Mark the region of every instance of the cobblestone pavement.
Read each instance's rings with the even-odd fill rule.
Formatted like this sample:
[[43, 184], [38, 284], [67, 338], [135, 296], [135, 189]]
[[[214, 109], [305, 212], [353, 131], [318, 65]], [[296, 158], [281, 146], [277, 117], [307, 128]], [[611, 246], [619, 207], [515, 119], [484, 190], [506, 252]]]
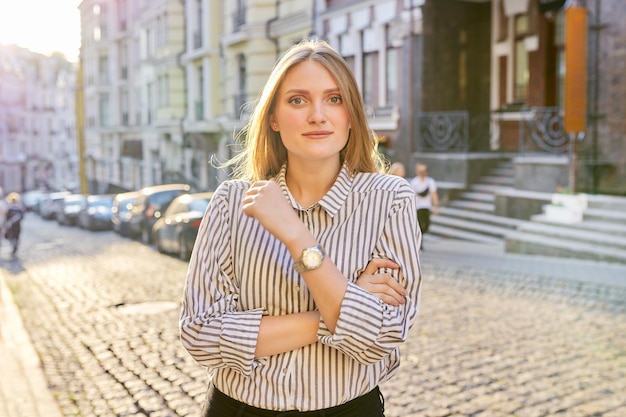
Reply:
[[[424, 255], [423, 269], [425, 281], [420, 317], [403, 349], [403, 362], [398, 374], [382, 386], [388, 417], [596, 416], [622, 417], [626, 415], [626, 316], [624, 305], [625, 288], [590, 287], [577, 282], [554, 281], [536, 274], [512, 273], [428, 261]], [[189, 357], [179, 344], [177, 319], [187, 263], [158, 253], [152, 248], [109, 232], [91, 232], [55, 224], [31, 214], [25, 220], [22, 246], [19, 259], [9, 260], [6, 244], [1, 249], [0, 264], [42, 365], [46, 378], [64, 416], [198, 416], [206, 387], [206, 372]]]

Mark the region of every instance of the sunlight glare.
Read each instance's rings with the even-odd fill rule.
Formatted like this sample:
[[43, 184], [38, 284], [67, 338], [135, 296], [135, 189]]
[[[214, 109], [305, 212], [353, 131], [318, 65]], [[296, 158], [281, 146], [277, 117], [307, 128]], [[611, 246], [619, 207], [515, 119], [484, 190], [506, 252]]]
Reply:
[[0, 0], [0, 43], [4, 45], [15, 44], [33, 51], [48, 55], [56, 51], [63, 53], [71, 61], [76, 61], [78, 57], [80, 44], [80, 14], [77, 8], [81, 0]]

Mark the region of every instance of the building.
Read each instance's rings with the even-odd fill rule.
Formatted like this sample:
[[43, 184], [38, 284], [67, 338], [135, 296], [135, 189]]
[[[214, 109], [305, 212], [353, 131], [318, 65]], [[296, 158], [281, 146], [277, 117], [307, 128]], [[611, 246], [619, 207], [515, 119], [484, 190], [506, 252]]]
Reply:
[[142, 1], [118, 0], [114, 1], [86, 0], [80, 3], [82, 34], [80, 59], [83, 70], [84, 112], [85, 169], [90, 194], [138, 189], [145, 186], [171, 182], [187, 182], [183, 157], [183, 120], [186, 110], [185, 103], [186, 88], [184, 70], [180, 63], [180, 56], [183, 52], [185, 23], [183, 3], [174, 0]]
[[[623, 76], [626, 4], [613, 0], [562, 1], [552, 0], [493, 0], [489, 1], [427, 0], [423, 6], [422, 67], [416, 70], [422, 77], [421, 110], [412, 133], [414, 158], [427, 161], [439, 178], [464, 184], [471, 183], [474, 174], [491, 165], [490, 158], [509, 158], [515, 166], [515, 184], [518, 189], [553, 192], [560, 187], [567, 187], [572, 179], [572, 163], [574, 159], [576, 191], [626, 195], [626, 126], [623, 121], [626, 92], [626, 80]], [[573, 134], [563, 128], [566, 53], [578, 54], [587, 49], [587, 85], [580, 88], [587, 94], [587, 128], [576, 134], [576, 158], [571, 158]], [[586, 11], [587, 26], [579, 28], [587, 33], [587, 45], [565, 44], [565, 11], [577, 4]]]
[[219, 165], [237, 152], [236, 135], [241, 130], [276, 58], [293, 43], [307, 36], [322, 37], [341, 52], [352, 67], [362, 91], [372, 126], [381, 138], [381, 149], [393, 160], [400, 160], [411, 167], [416, 161], [427, 162], [434, 177], [463, 189], [490, 167], [504, 160], [513, 162], [517, 189], [553, 192], [557, 187], [568, 186], [574, 166], [577, 191], [626, 194], [626, 127], [623, 122], [626, 82], [623, 75], [625, 5], [618, 0], [579, 0], [587, 12], [588, 105], [586, 130], [577, 134], [576, 165], [569, 154], [572, 135], [563, 130], [565, 53], [578, 47], [564, 43], [565, 0], [280, 0], [215, 1], [209, 0], [84, 0], [80, 6], [83, 23], [81, 59], [84, 68], [86, 165], [91, 187], [133, 189], [161, 182], [184, 181], [199, 189], [213, 189], [229, 175]]
[[6, 192], [13, 191], [22, 192], [37, 188], [52, 190], [77, 188], [79, 158], [77, 148], [75, 114], [76, 68], [59, 53], [48, 57], [19, 47], [0, 45], [0, 186]]

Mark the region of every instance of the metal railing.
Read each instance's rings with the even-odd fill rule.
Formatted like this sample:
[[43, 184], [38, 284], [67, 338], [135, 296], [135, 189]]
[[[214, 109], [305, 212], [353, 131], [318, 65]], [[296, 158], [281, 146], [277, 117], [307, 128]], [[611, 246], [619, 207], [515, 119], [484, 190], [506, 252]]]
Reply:
[[471, 114], [467, 111], [429, 112], [424, 112], [417, 115], [417, 130], [415, 149], [420, 152], [462, 152], [495, 150], [499, 149], [502, 131], [501, 122], [518, 122], [518, 152], [523, 153], [537, 153], [562, 154], [568, 152], [569, 142], [569, 137], [563, 128], [563, 120], [558, 107], [535, 107], [533, 108], [523, 108], [515, 112], [507, 113], [498, 112], [493, 114]]
[[544, 152], [551, 154], [563, 154], [567, 152], [569, 147], [569, 135], [564, 131], [563, 120], [558, 107], [548, 107], [544, 108], [532, 108], [521, 111], [522, 116], [520, 120], [519, 135], [519, 153]]
[[418, 135], [418, 141], [416, 149], [422, 152], [435, 151], [435, 152], [454, 151], [465, 152], [469, 150], [469, 113], [466, 111], [451, 111], [447, 112], [423, 112], [417, 116]]

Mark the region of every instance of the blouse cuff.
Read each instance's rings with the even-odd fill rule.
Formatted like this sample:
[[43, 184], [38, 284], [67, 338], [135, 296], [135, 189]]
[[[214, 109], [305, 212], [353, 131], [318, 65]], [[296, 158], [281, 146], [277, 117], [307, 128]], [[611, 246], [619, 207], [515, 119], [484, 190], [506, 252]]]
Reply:
[[355, 354], [359, 354], [367, 350], [376, 343], [383, 321], [383, 304], [380, 299], [353, 283], [349, 283], [340, 311], [340, 315], [333, 335], [321, 318], [318, 334], [319, 340], [323, 343], [344, 350], [348, 350]]
[[231, 312], [223, 316], [220, 345], [220, 351], [223, 362], [230, 367], [245, 375], [249, 375], [253, 371], [255, 360], [255, 354], [258, 332], [264, 309], [256, 309], [243, 312]]

